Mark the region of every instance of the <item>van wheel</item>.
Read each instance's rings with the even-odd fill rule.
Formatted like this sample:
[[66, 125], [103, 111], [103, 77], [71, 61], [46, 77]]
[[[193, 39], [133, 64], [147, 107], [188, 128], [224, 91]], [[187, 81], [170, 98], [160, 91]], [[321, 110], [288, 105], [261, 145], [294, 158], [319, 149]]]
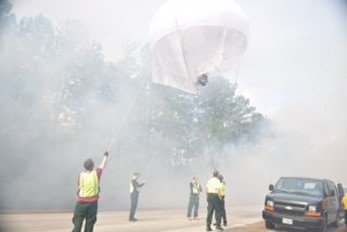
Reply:
[[274, 229], [275, 227], [274, 223], [272, 221], [266, 220], [265, 223], [265, 227], [268, 229]]

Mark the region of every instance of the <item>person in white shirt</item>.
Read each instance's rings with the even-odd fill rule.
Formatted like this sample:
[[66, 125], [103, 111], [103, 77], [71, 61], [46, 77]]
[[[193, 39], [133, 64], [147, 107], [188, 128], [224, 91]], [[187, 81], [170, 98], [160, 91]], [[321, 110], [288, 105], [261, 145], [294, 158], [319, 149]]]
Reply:
[[222, 185], [218, 177], [219, 177], [219, 173], [218, 171], [214, 171], [213, 173], [213, 177], [207, 182], [206, 191], [208, 205], [207, 209], [206, 230], [207, 231], [212, 231], [211, 226], [213, 214], [215, 211], [216, 225], [216, 230], [222, 231], [223, 229], [221, 226], [221, 221], [222, 211], [220, 202], [221, 200], [221, 189]]

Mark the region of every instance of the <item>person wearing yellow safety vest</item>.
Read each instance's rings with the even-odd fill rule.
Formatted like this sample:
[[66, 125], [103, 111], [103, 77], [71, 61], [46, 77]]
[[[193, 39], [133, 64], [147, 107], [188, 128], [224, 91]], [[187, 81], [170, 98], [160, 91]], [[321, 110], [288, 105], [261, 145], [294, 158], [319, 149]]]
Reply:
[[213, 174], [213, 178], [209, 179], [206, 190], [207, 200], [208, 204], [207, 211], [206, 227], [206, 231], [212, 231], [211, 226], [213, 214], [215, 211], [216, 225], [216, 230], [221, 231], [224, 229], [221, 226], [221, 218], [222, 212], [221, 205], [220, 200], [221, 202], [221, 183], [219, 179], [218, 180], [219, 175], [219, 171], [214, 171]]
[[130, 194], [131, 204], [129, 217], [129, 221], [134, 222], [138, 220], [134, 217], [137, 209], [139, 193], [139, 188], [143, 187], [146, 184], [144, 183], [139, 184], [137, 180], [139, 176], [139, 173], [135, 172], [132, 177], [131, 179], [130, 186]]
[[225, 199], [226, 189], [226, 185], [224, 179], [225, 178], [221, 175], [220, 174], [219, 179], [221, 183], [221, 191], [220, 189], [221, 195], [221, 206], [222, 214], [221, 216], [223, 220], [223, 225], [226, 226], [227, 226], [227, 222], [225, 206]]
[[347, 226], [347, 193], [345, 193], [344, 197], [342, 199], [342, 204], [344, 209], [345, 215], [345, 223]]
[[100, 188], [100, 179], [103, 171], [107, 163], [109, 153], [106, 151], [104, 154], [101, 165], [98, 168], [94, 169], [94, 163], [92, 159], [87, 159], [84, 164], [85, 171], [80, 173], [78, 181], [78, 185], [77, 202], [75, 207], [73, 219], [72, 220], [74, 225], [73, 232], [80, 232], [82, 228], [83, 221], [85, 220], [85, 232], [92, 232], [97, 218], [98, 203]]
[[200, 193], [202, 190], [201, 186], [197, 177], [193, 177], [193, 179], [191, 183], [190, 184], [190, 196], [189, 201], [187, 215], [187, 217], [190, 221], [193, 208], [194, 208], [194, 218], [195, 220], [198, 216], [199, 202], [199, 197]]

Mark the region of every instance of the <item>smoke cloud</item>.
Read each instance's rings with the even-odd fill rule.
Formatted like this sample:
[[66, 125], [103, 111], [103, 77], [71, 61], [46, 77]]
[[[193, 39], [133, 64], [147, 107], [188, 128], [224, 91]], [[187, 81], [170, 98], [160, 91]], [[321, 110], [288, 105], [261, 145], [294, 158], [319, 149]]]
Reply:
[[[227, 199], [229, 204], [261, 204], [266, 193], [268, 184], [273, 183], [281, 176], [305, 176], [330, 179], [347, 184], [344, 168], [347, 161], [346, 151], [347, 121], [345, 105], [347, 80], [347, 71], [345, 65], [347, 58], [346, 6], [342, 2], [304, 1], [268, 1], [264, 2], [244, 1], [238, 2], [249, 15], [252, 27], [252, 36], [249, 49], [241, 64], [235, 96], [246, 96], [263, 116], [261, 122], [234, 140], [221, 144], [212, 142], [208, 151], [204, 148], [206, 144], [186, 145], [195, 149], [171, 150], [178, 147], [175, 128], [186, 128], [173, 118], [165, 119], [157, 114], [157, 120], [149, 120], [156, 111], [169, 117], [173, 106], [170, 97], [177, 95], [150, 82], [150, 55], [146, 46], [142, 46], [146, 25], [128, 37], [141, 37], [139, 42], [123, 44], [119, 41], [95, 40], [93, 27], [82, 20], [65, 20], [59, 23], [50, 10], [41, 15], [33, 9], [35, 4], [24, 5], [14, 0], [12, 4], [1, 0], [0, 15], [0, 142], [1, 146], [0, 179], [0, 209], [71, 209], [74, 205], [77, 189], [77, 178], [85, 159], [91, 158], [98, 164], [112, 140], [114, 145], [110, 148], [110, 161], [102, 176], [100, 208], [104, 210], [127, 209], [129, 205], [129, 181], [133, 172], [140, 172], [140, 181], [147, 182], [141, 193], [140, 208], [185, 208], [188, 202], [189, 183], [193, 176], [199, 176], [203, 187], [215, 168], [219, 169], [229, 186]], [[121, 18], [116, 18], [115, 25], [123, 24], [119, 37], [126, 38], [130, 29], [140, 28], [135, 18], [128, 26]], [[163, 1], [153, 1], [141, 11], [148, 24], [152, 13]], [[183, 96], [184, 102], [194, 101], [188, 96]], [[26, 15], [25, 11], [34, 12], [33, 16]], [[111, 43], [117, 43], [117, 48], [112, 47]], [[218, 80], [210, 84], [219, 84]]]

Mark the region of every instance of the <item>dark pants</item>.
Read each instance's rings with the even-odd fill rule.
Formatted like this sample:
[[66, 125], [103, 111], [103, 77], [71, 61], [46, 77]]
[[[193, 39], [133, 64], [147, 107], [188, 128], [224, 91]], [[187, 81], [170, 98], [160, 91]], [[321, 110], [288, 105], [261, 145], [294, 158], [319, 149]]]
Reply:
[[221, 209], [221, 205], [219, 197], [217, 194], [209, 193], [207, 199], [208, 203], [207, 212], [207, 217], [206, 221], [207, 227], [211, 227], [210, 226], [212, 222], [212, 218], [215, 210], [216, 225], [218, 228], [221, 224], [221, 214], [222, 210]]
[[226, 211], [225, 206], [225, 196], [222, 196], [222, 199], [220, 200], [221, 206], [221, 216], [223, 220], [223, 224], [226, 225], [227, 223]]
[[129, 217], [129, 221], [131, 219], [134, 219], [135, 213], [137, 209], [139, 194], [140, 193], [134, 192], [130, 194], [131, 204]]
[[75, 208], [74, 215], [72, 220], [74, 225], [74, 230], [73, 228], [72, 232], [80, 232], [82, 228], [83, 221], [86, 220], [85, 227], [85, 232], [92, 232], [93, 230], [94, 224], [96, 223], [97, 219], [98, 201], [88, 203], [86, 202], [77, 202]]
[[199, 195], [197, 194], [190, 194], [190, 197], [188, 206], [187, 217], [191, 217], [192, 211], [194, 207], [194, 217], [198, 217], [199, 201]]
[[347, 210], [343, 211], [345, 212], [345, 223], [347, 226]]

